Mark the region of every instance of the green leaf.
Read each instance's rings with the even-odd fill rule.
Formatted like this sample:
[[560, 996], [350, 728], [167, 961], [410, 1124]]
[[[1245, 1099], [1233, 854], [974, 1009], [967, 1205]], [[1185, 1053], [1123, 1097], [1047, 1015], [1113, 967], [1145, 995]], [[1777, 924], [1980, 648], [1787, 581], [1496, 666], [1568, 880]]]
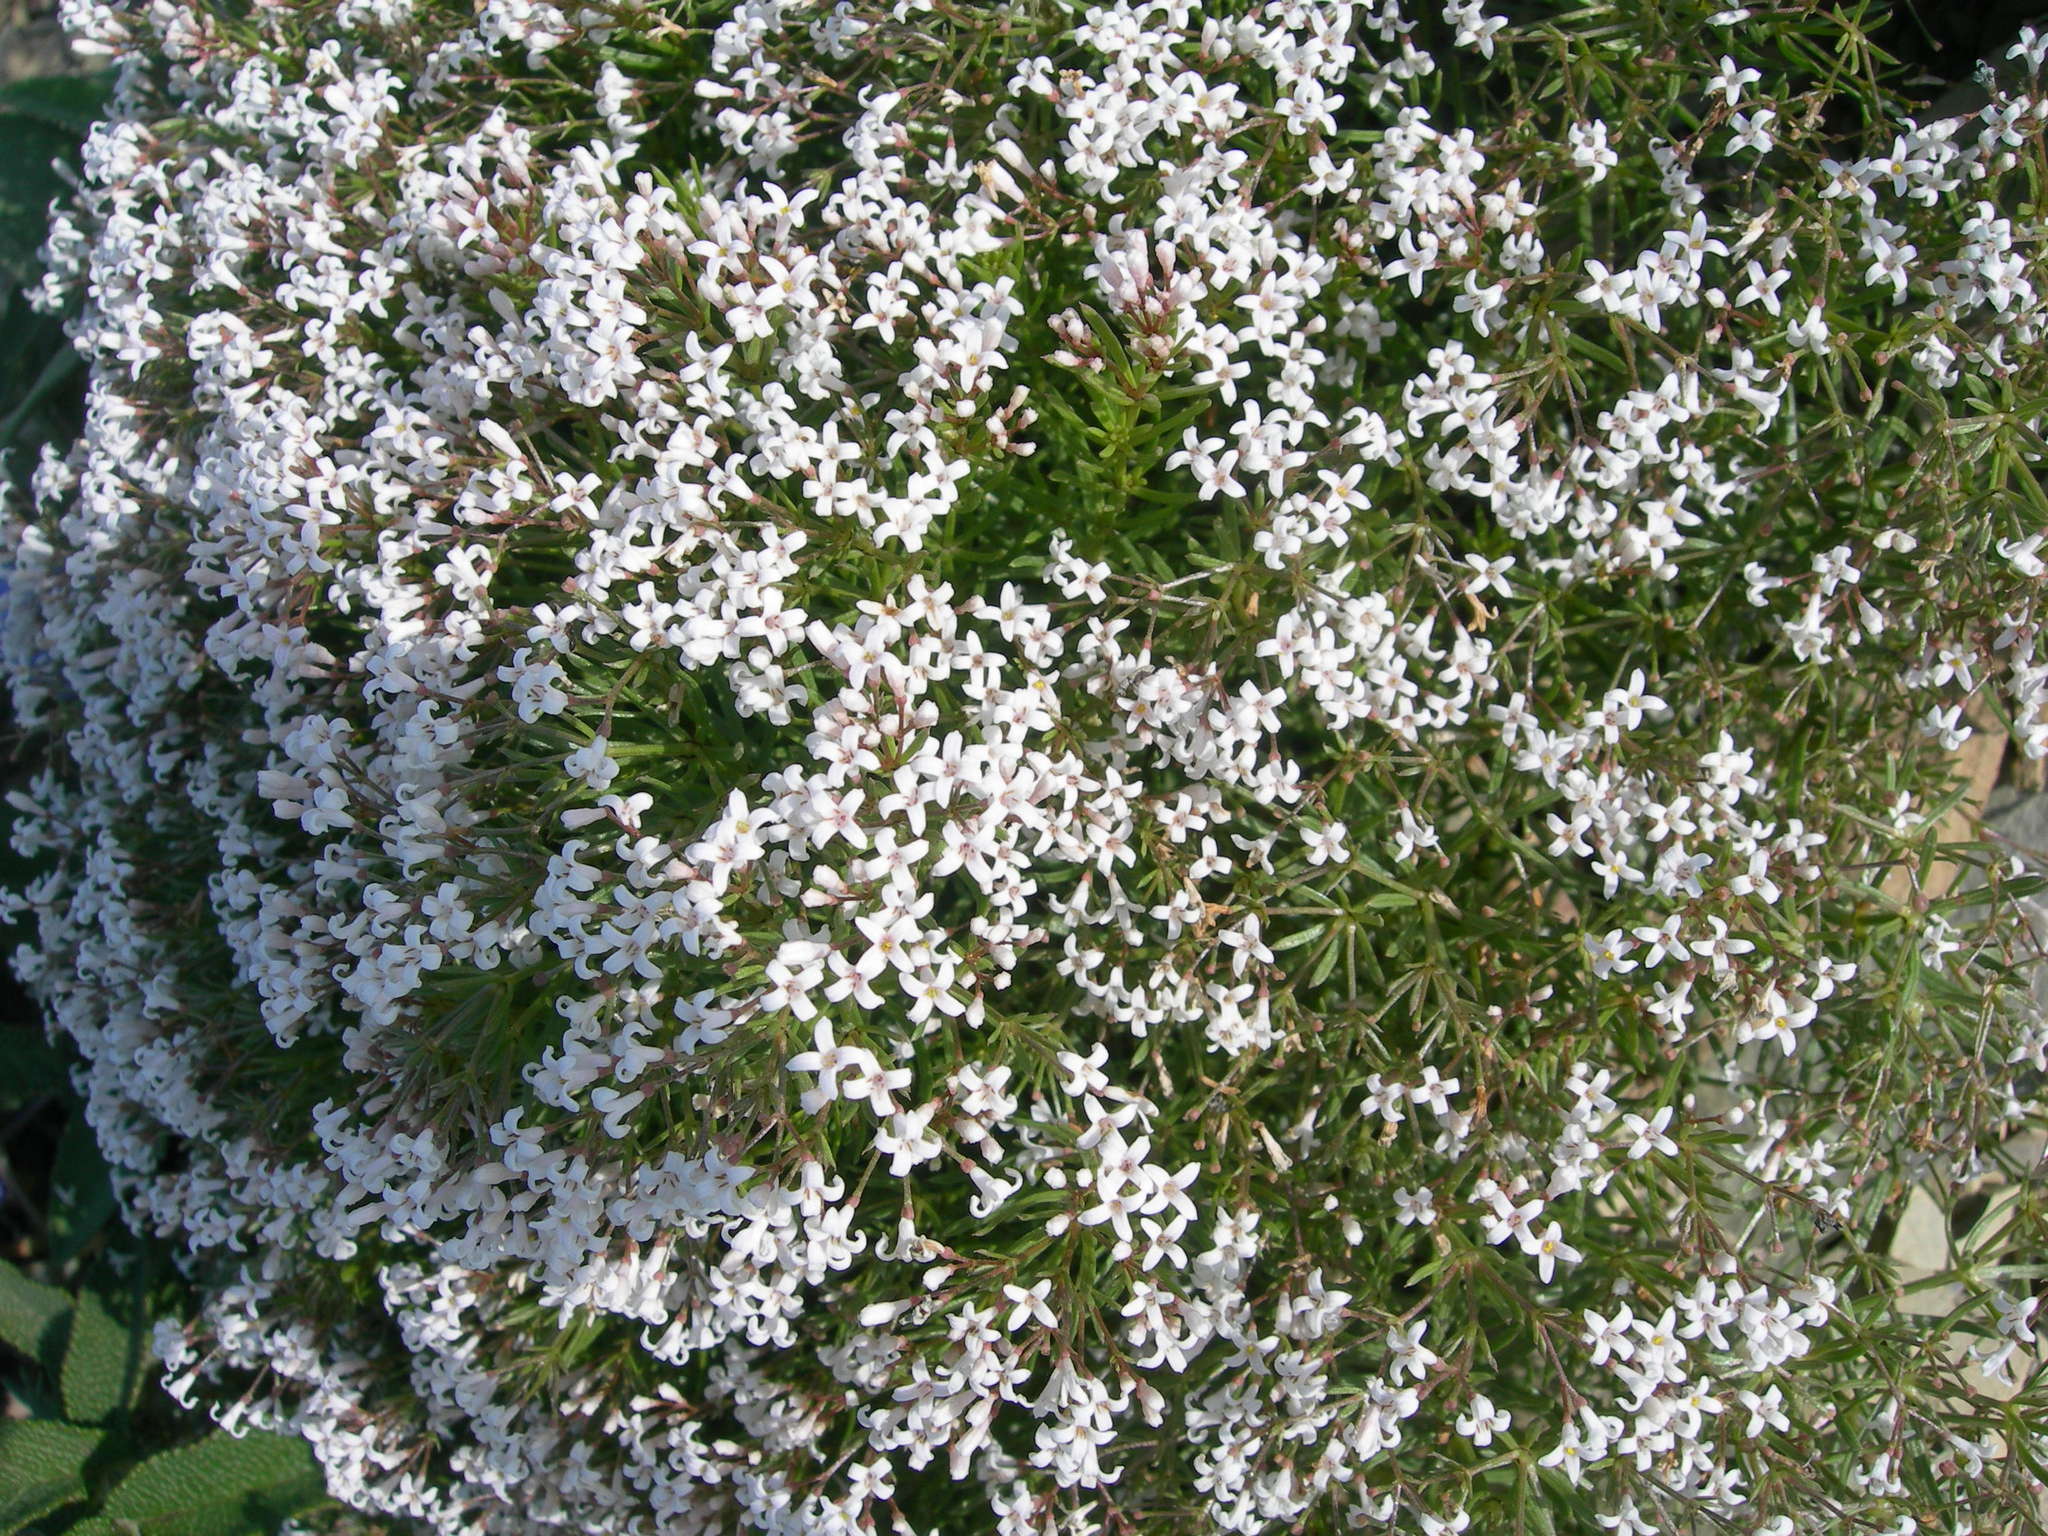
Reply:
[[1322, 923], [1312, 923], [1273, 942], [1269, 947], [1276, 954], [1292, 950], [1307, 945], [1329, 928], [1327, 921]]
[[1322, 948], [1305, 984], [1309, 990], [1319, 987], [1331, 974], [1344, 946], [1339, 940], [1348, 937], [1348, 933], [1332, 932], [1330, 939]]
[[0, 1424], [0, 1536], [8, 1536], [63, 1505], [86, 1496], [83, 1468], [103, 1440], [100, 1433], [43, 1420]]
[[325, 1499], [324, 1482], [308, 1445], [296, 1437], [254, 1431], [237, 1439], [222, 1430], [194, 1444], [160, 1452], [132, 1469], [107, 1496], [100, 1516], [73, 1528], [76, 1535], [177, 1536], [266, 1536], [286, 1517]]
[[0, 1340], [53, 1369], [64, 1337], [64, 1322], [72, 1307], [71, 1300], [63, 1291], [31, 1280], [12, 1265], [0, 1260]]
[[59, 1141], [53, 1172], [49, 1218], [52, 1262], [66, 1264], [97, 1234], [114, 1212], [115, 1201], [108, 1171], [92, 1131], [82, 1112], [73, 1112]]
[[74, 1422], [96, 1424], [113, 1419], [126, 1409], [140, 1374], [142, 1330], [121, 1325], [92, 1292], [80, 1292], [72, 1322], [59, 1380], [66, 1417]]

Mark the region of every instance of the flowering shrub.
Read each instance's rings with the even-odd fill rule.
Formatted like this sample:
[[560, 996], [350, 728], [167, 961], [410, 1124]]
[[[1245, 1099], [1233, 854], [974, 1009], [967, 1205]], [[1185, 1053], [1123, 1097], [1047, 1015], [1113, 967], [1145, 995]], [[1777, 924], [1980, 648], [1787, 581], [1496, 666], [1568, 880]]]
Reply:
[[1981, 110], [1931, 113], [1849, 9], [1356, 3], [887, 4], [69, 0], [73, 33], [120, 69], [41, 290], [93, 363], [83, 439], [44, 461], [6, 534], [11, 687], [53, 758], [18, 807], [41, 939], [15, 957], [71, 1042], [128, 1219], [185, 1246], [199, 1311], [156, 1337], [172, 1389], [221, 1420], [304, 1435], [338, 1497], [442, 1531], [1068, 1533], [1233, 1530], [1894, 1532], [2038, 1529], [2046, 1398], [2030, 1370], [2045, 1214], [2026, 1182], [1913, 1311], [1888, 1250], [1909, 1191], [1949, 1213], [2038, 1154], [2048, 1030], [2027, 998], [2026, 867], [1938, 832], [1973, 729], [2046, 753], [2042, 37], [1991, 61]]

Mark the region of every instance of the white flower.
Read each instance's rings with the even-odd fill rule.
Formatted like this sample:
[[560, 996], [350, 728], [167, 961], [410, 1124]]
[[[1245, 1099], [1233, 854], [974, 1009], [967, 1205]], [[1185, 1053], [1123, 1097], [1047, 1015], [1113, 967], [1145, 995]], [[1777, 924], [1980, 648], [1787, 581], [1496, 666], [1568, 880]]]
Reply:
[[1640, 309], [1640, 301], [1634, 296], [1635, 274], [1628, 271], [1612, 271], [1600, 260], [1588, 259], [1584, 267], [1592, 280], [1575, 294], [1579, 302], [1598, 306], [1610, 313], [1630, 313]]
[[1398, 825], [1393, 840], [1393, 854], [1397, 862], [1409, 862], [1421, 851], [1438, 846], [1438, 833], [1434, 826], [1416, 817], [1407, 806], [1398, 809]]
[[784, 1070], [817, 1074], [816, 1087], [803, 1095], [805, 1109], [812, 1113], [839, 1096], [841, 1073], [860, 1072], [873, 1065], [873, 1057], [859, 1047], [843, 1047], [836, 1042], [830, 1018], [820, 1015], [814, 1025], [814, 1049], [798, 1053], [785, 1061]]
[[1817, 354], [1825, 353], [1830, 345], [1832, 334], [1820, 304], [1811, 304], [1804, 317], [1788, 324], [1787, 343], [1794, 348], [1802, 348]]
[[1638, 962], [1625, 958], [1636, 945], [1621, 929], [1613, 929], [1603, 936], [1596, 938], [1588, 934], [1582, 941], [1594, 973], [1597, 977], [1624, 974], [1637, 968]]
[[1756, 83], [1762, 78], [1760, 72], [1754, 68], [1738, 66], [1733, 58], [1725, 55], [1720, 59], [1718, 73], [1708, 81], [1708, 90], [1720, 93], [1728, 106], [1733, 107], [1740, 101], [1745, 86]]
[[1441, 1079], [1436, 1066], [1426, 1065], [1418, 1082], [1408, 1087], [1408, 1094], [1412, 1104], [1428, 1104], [1434, 1113], [1441, 1117], [1448, 1113], [1448, 1099], [1459, 1091], [1461, 1084], [1458, 1078]]
[[1470, 1401], [1467, 1412], [1458, 1416], [1455, 1421], [1456, 1432], [1470, 1440], [1476, 1448], [1484, 1448], [1490, 1445], [1497, 1434], [1505, 1432], [1511, 1425], [1511, 1418], [1507, 1412], [1498, 1409], [1485, 1394], [1474, 1394]]
[[1490, 590], [1505, 598], [1513, 596], [1513, 590], [1505, 579], [1505, 573], [1516, 565], [1516, 559], [1511, 555], [1491, 560], [1476, 554], [1465, 556], [1464, 562], [1475, 574], [1464, 582], [1465, 590], [1476, 596], [1483, 596]]
[[1944, 750], [1955, 751], [1974, 734], [1974, 728], [1962, 721], [1962, 705], [1951, 705], [1946, 707], [1932, 705], [1918, 723], [1922, 735], [1937, 739]]
[[1752, 260], [1747, 265], [1748, 282], [1735, 296], [1734, 303], [1738, 306], [1759, 302], [1772, 317], [1781, 315], [1779, 291], [1791, 278], [1790, 272], [1783, 270], [1767, 271], [1760, 262]]
[[1536, 1258], [1541, 1282], [1547, 1285], [1551, 1282], [1555, 1265], [1559, 1262], [1574, 1264], [1580, 1262], [1583, 1256], [1579, 1250], [1563, 1241], [1561, 1224], [1553, 1219], [1540, 1235], [1524, 1230], [1519, 1239], [1525, 1252]]
[[1730, 119], [1734, 131], [1724, 152], [1733, 155], [1747, 150], [1758, 154], [1766, 153], [1774, 144], [1768, 127], [1777, 115], [1771, 108], [1759, 108], [1753, 113], [1734, 112]]
[[1577, 1424], [1567, 1421], [1560, 1440], [1537, 1461], [1539, 1466], [1561, 1470], [1575, 1488], [1582, 1483], [1588, 1461], [1598, 1459], [1588, 1455]]
[[1411, 1190], [1397, 1188], [1394, 1193], [1398, 1223], [1404, 1227], [1414, 1224], [1433, 1225], [1437, 1218], [1433, 1192], [1426, 1188]]
[[1739, 1389], [1735, 1394], [1736, 1401], [1749, 1412], [1749, 1417], [1743, 1432], [1745, 1438], [1755, 1439], [1768, 1427], [1787, 1434], [1792, 1426], [1783, 1409], [1783, 1395], [1777, 1385], [1772, 1385], [1761, 1395], [1746, 1389]]
[[1674, 1114], [1673, 1108], [1667, 1105], [1658, 1109], [1647, 1119], [1631, 1113], [1623, 1115], [1622, 1122], [1629, 1139], [1627, 1154], [1631, 1160], [1640, 1160], [1654, 1151], [1667, 1156], [1675, 1156], [1678, 1149], [1676, 1143], [1666, 1133]]
[[1397, 1384], [1405, 1374], [1420, 1382], [1430, 1367], [1438, 1363], [1440, 1358], [1420, 1342], [1429, 1327], [1426, 1319], [1420, 1319], [1412, 1323], [1395, 1325], [1386, 1331], [1385, 1343], [1391, 1357], [1390, 1374]]
[[1619, 162], [1619, 155], [1609, 146], [1607, 125], [1601, 121], [1573, 123], [1566, 131], [1573, 164], [1586, 173], [1587, 185], [1598, 184]]
[[1346, 830], [1340, 823], [1330, 823], [1312, 831], [1305, 829], [1301, 834], [1306, 845], [1308, 862], [1312, 865], [1319, 866], [1329, 863], [1344, 863], [1348, 858], [1348, 851], [1345, 845]]
[[1006, 1325], [1007, 1331], [1014, 1332], [1028, 1321], [1034, 1321], [1046, 1328], [1058, 1328], [1059, 1319], [1047, 1304], [1052, 1285], [1051, 1277], [1038, 1279], [1029, 1289], [1008, 1283], [1003, 1288], [1004, 1297], [1014, 1304]]

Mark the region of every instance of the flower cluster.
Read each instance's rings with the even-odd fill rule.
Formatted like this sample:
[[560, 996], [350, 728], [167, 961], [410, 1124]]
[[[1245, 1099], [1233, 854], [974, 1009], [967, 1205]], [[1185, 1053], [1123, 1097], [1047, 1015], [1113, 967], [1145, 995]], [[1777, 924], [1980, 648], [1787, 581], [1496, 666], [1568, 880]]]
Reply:
[[[319, 0], [300, 6], [70, 0], [73, 34], [119, 67], [40, 291], [92, 363], [85, 435], [38, 466], [4, 526], [7, 678], [50, 763], [13, 808], [40, 937], [15, 957], [70, 1043], [128, 1218], [182, 1247], [198, 1310], [157, 1340], [172, 1390], [221, 1419], [302, 1434], [340, 1499], [451, 1536], [547, 1531], [1068, 1536], [1160, 1530], [1992, 1531], [2039, 1519], [2042, 1388], [2031, 1379], [2048, 1029], [2026, 995], [2028, 867], [1939, 830], [1973, 731], [2048, 755], [2044, 60], [2032, 31], [1987, 70], [1984, 106], [1938, 114], [1842, 7], [1525, 8], [1371, 0], [953, 5], [944, 0]], [[1955, 1212], [2005, 1178], [1997, 1253], [1958, 1263], [1941, 1317], [1903, 1306], [1888, 1239], [1909, 1196]]]

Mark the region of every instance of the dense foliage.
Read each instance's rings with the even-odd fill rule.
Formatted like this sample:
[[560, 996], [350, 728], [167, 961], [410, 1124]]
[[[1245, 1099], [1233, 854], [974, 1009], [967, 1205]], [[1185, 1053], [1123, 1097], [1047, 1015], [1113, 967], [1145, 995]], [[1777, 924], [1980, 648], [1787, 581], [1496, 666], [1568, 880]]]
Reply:
[[452, 1532], [1455, 1530], [1955, 1532], [2039, 1528], [2045, 1392], [2030, 1373], [2045, 1214], [2025, 1181], [1908, 1303], [1888, 1241], [1913, 1191], [1949, 1216], [2039, 1158], [2048, 1029], [2026, 992], [2032, 874], [2003, 852], [1936, 841], [1973, 730], [2046, 753], [2042, 38], [2025, 32], [1965, 103], [1934, 106], [1846, 6], [1358, 4], [637, 2], [562, 9], [546, 0], [70, 0], [72, 30], [119, 70], [41, 292], [92, 364], [84, 435], [38, 469], [6, 533], [13, 702], [53, 755], [18, 808], [40, 938], [16, 957], [71, 1043], [128, 1220], [184, 1247], [199, 1313], [157, 1337], [172, 1389], [222, 1422], [302, 1434], [341, 1499]]

